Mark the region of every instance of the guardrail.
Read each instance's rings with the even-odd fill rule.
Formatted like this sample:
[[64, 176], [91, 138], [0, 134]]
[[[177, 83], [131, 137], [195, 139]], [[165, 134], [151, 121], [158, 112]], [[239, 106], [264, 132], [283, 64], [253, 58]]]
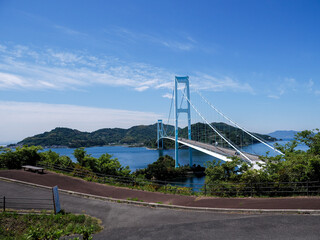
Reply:
[[320, 181], [295, 182], [261, 182], [239, 183], [232, 183], [228, 182], [224, 183], [205, 184], [195, 183], [185, 183], [177, 181], [171, 181], [149, 180], [131, 177], [108, 175], [93, 172], [89, 170], [84, 170], [52, 164], [39, 164], [39, 166], [56, 171], [67, 173], [77, 177], [83, 178], [87, 180], [114, 185], [130, 187], [152, 191], [158, 191], [168, 193], [190, 195], [219, 196], [294, 196], [298, 195], [303, 196], [316, 196], [320, 195]]
[[53, 201], [52, 197], [51, 199], [45, 198], [37, 198], [39, 199], [33, 198], [13, 198], [4, 196], [0, 198], [0, 204], [2, 211], [6, 211], [7, 209], [20, 210], [53, 210], [54, 208]]

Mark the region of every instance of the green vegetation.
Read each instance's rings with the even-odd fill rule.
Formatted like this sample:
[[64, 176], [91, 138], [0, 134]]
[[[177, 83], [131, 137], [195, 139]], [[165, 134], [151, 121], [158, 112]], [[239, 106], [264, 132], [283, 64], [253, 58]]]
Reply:
[[155, 139], [157, 127], [155, 123], [154, 125], [144, 126], [135, 126], [128, 129], [123, 129], [117, 128], [109, 129], [111, 128], [102, 129], [89, 133], [71, 129], [67, 128], [56, 128], [51, 131], [36, 135], [32, 137], [25, 138], [25, 139], [18, 143], [18, 145], [34, 145], [38, 146], [39, 145], [44, 147], [47, 146], [62, 146], [71, 148], [86, 147], [94, 146], [115, 145], [126, 144], [130, 145], [151, 146]]
[[[254, 139], [247, 134], [243, 134], [243, 131], [238, 128], [232, 126], [221, 122], [214, 122], [210, 124], [219, 131], [228, 139], [235, 144], [239, 146], [246, 146], [251, 144], [258, 143], [258, 140]], [[216, 142], [223, 145], [223, 146], [228, 147], [226, 143], [206, 124], [202, 123], [197, 123], [192, 125], [191, 126], [191, 139], [212, 144]], [[276, 141], [276, 138], [273, 138], [267, 135], [252, 133], [256, 136], [265, 141]], [[188, 134], [187, 126], [179, 131], [179, 136], [184, 137], [182, 138], [187, 138]], [[206, 134], [202, 133], [206, 132]]]
[[134, 173], [137, 176], [142, 176], [146, 178], [146, 179], [161, 180], [163, 181], [170, 180], [178, 178], [185, 178], [186, 176], [187, 170], [190, 170], [190, 168], [186, 166], [178, 167], [180, 168], [175, 168], [175, 160], [171, 157], [167, 155], [160, 157], [158, 160], [153, 163], [148, 165], [148, 167], [144, 169], [138, 170]]
[[27, 147], [29, 146], [25, 146], [21, 147], [17, 147], [15, 150], [8, 148], [1, 148], [0, 151], [0, 168], [18, 169], [22, 167], [21, 166], [26, 164], [30, 165], [34, 165], [39, 161], [41, 160], [41, 157], [38, 151], [42, 149], [41, 147], [35, 146]]
[[72, 162], [70, 158], [66, 156], [61, 156], [57, 153], [50, 150], [43, 152], [39, 152], [43, 148], [32, 146], [24, 146], [22, 147], [18, 147], [14, 150], [9, 148], [4, 148], [0, 149], [0, 168], [16, 169], [20, 169], [22, 165], [27, 165], [25, 164], [34, 165], [41, 163], [47, 165], [58, 165], [63, 168], [73, 169], [76, 176], [77, 169], [82, 171], [82, 172], [86, 173], [86, 177], [91, 177], [95, 175], [94, 172], [107, 175], [120, 176], [130, 176], [130, 170], [128, 166], [124, 167], [121, 165], [117, 158], [112, 158], [112, 156], [108, 154], [102, 154], [99, 158], [95, 158], [85, 152], [84, 148], [74, 149], [74, 155], [77, 159], [77, 163]]
[[[151, 148], [156, 148], [157, 146], [156, 140], [157, 130], [157, 124], [143, 126], [145, 125], [135, 126], [128, 129], [112, 128], [114, 129], [109, 128], [101, 129], [90, 133], [88, 132], [83, 132], [67, 128], [56, 128], [49, 132], [47, 132], [26, 138], [17, 144], [19, 145], [31, 145], [47, 147], [48, 146], [60, 146], [72, 148], [111, 145], [117, 145], [126, 144], [134, 146], [145, 146]], [[241, 138], [239, 138], [239, 134], [241, 134], [241, 130], [223, 123], [211, 123], [219, 130], [225, 132], [225, 136], [236, 144], [243, 146], [258, 142], [253, 140], [246, 134]], [[213, 130], [209, 128], [206, 124], [200, 123], [192, 124], [192, 139], [200, 140], [203, 142], [213, 143], [216, 141], [221, 142], [221, 139], [214, 137], [208, 138], [209, 135], [214, 136]], [[164, 139], [164, 149], [174, 148], [174, 141]], [[179, 130], [179, 137], [187, 138], [188, 131], [186, 126], [185, 128]], [[267, 141], [277, 140], [267, 135], [255, 134], [259, 137]], [[174, 127], [170, 125], [164, 125], [168, 134], [173, 133]], [[206, 136], [202, 134], [205, 130], [207, 132]]]
[[[218, 191], [222, 194], [236, 195], [240, 192], [243, 192], [248, 186], [253, 184], [253, 191], [258, 194], [267, 183], [276, 189], [276, 186], [281, 187], [279, 183], [288, 182], [305, 182], [320, 181], [320, 133], [318, 129], [314, 131], [304, 131], [296, 134], [295, 140], [290, 142], [284, 146], [277, 145], [276, 147], [285, 154], [273, 157], [267, 156], [261, 157], [265, 164], [261, 164], [260, 169], [253, 169], [250, 165], [235, 158], [230, 162], [221, 163], [220, 161], [216, 161], [208, 162], [205, 170], [206, 176], [206, 184], [209, 185], [208, 191], [215, 195]], [[306, 151], [296, 150], [295, 149], [299, 143], [305, 143], [310, 149]], [[272, 191], [267, 195], [273, 195]]]
[[52, 214], [51, 215], [43, 214], [18, 214], [15, 212], [2, 212], [0, 215], [0, 233], [1, 239], [58, 239], [63, 236], [67, 236], [75, 234], [80, 234], [83, 239], [92, 239], [92, 234], [102, 230], [99, 220], [86, 215], [64, 214], [60, 213], [56, 215]]
[[127, 200], [132, 201], [141, 202], [145, 202], [142, 200], [137, 199], [139, 198], [127, 198]]
[[117, 158], [112, 158], [112, 156], [106, 153], [101, 155], [98, 159], [93, 157], [89, 154], [88, 155], [84, 149], [85, 148], [79, 148], [74, 150], [74, 156], [76, 157], [77, 161], [81, 167], [85, 168], [93, 172], [109, 175], [118, 176], [129, 176], [130, 172], [129, 166], [123, 167], [120, 163]]

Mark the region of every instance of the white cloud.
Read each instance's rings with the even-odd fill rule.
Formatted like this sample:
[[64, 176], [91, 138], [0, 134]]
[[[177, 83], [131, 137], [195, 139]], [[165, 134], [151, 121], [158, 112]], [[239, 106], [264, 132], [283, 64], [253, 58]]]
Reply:
[[308, 83], [306, 85], [308, 92], [312, 93], [316, 95], [320, 95], [320, 90], [317, 90], [314, 82], [312, 79], [309, 79]]
[[197, 75], [193, 76], [191, 76], [191, 79], [195, 79], [197, 81], [192, 82], [192, 86], [200, 90], [224, 91], [245, 92], [255, 93], [254, 92], [254, 91], [250, 84], [246, 83], [240, 82], [230, 77], [226, 76], [219, 78], [203, 73], [198, 73]]
[[3, 88], [10, 88], [18, 86], [20, 87], [24, 87], [28, 86], [28, 83], [22, 78], [18, 76], [11, 74], [4, 73], [0, 72], [0, 89]]
[[269, 98], [278, 99], [280, 98], [280, 96], [274, 95], [268, 95]]
[[276, 86], [272, 89], [272, 93], [268, 95], [269, 98], [278, 99], [280, 99], [280, 97], [289, 92], [296, 91], [299, 86], [296, 80], [297, 79], [291, 78], [286, 77], [282, 79], [277, 81], [276, 82]]
[[162, 44], [162, 45], [172, 49], [184, 51], [188, 51], [192, 49], [194, 47], [192, 43], [186, 42], [169, 41], [164, 41], [158, 40], [158, 42]]
[[[129, 63], [121, 61], [118, 59], [106, 56], [92, 56], [85, 52], [79, 51], [70, 52], [56, 51], [52, 49], [47, 49], [35, 50], [28, 47], [18, 45], [2, 47], [3, 54], [0, 55], [0, 86], [2, 89], [11, 88], [23, 88], [36, 90], [47, 89], [51, 89], [62, 90], [69, 89], [73, 90], [95, 85], [120, 86], [130, 87], [135, 90], [141, 92], [150, 89], [172, 89], [174, 82], [174, 78], [175, 74], [165, 69], [156, 67], [143, 63]], [[205, 73], [197, 73], [190, 76], [190, 82], [194, 88], [216, 91], [254, 92], [252, 87], [247, 83], [240, 82], [228, 76], [223, 76], [219, 78], [213, 76]]]
[[141, 86], [143, 87], [139, 87], [135, 88], [135, 90], [141, 92], [146, 90], [150, 87], [146, 86]]
[[69, 28], [64, 26], [58, 25], [54, 25], [53, 27], [63, 32], [64, 33], [65, 33], [72, 36], [80, 36], [78, 35], [86, 36], [86, 34], [80, 32]]
[[312, 79], [309, 79], [308, 83], [307, 84], [308, 91], [309, 89], [311, 92], [314, 85], [314, 83]]
[[195, 44], [196, 42], [192, 37], [188, 36], [187, 37], [183, 36], [179, 36], [175, 35], [175, 41], [171, 38], [165, 39], [159, 36], [157, 36], [153, 34], [134, 32], [125, 28], [117, 27], [115, 27], [111, 29], [104, 31], [112, 35], [118, 35], [118, 36], [123, 38], [127, 41], [134, 42], [146, 42], [156, 44], [162, 46], [164, 46], [173, 50], [184, 51], [189, 51], [195, 48]]
[[10, 49], [2, 48], [4, 52], [0, 57], [0, 71], [1, 75], [0, 84], [0, 88], [18, 88], [41, 89], [73, 89], [85, 86], [99, 84], [113, 86], [127, 86], [139, 91], [143, 91], [147, 89], [170, 81], [174, 75], [169, 73], [163, 69], [140, 63], [125, 63], [113, 58], [105, 57], [90, 56], [84, 52], [64, 52], [47, 49], [36, 52], [27, 47], [19, 46], [15, 46]]
[[48, 131], [56, 127], [67, 127], [77, 129], [83, 131], [94, 131], [101, 128], [109, 128], [116, 127], [127, 128], [135, 125], [146, 124], [152, 124], [157, 119], [163, 118], [158, 114], [147, 112], [131, 111], [115, 109], [99, 108], [81, 106], [57, 104], [53, 104], [29, 102], [16, 102], [0, 101], [0, 117], [1, 121], [0, 130], [1, 134], [0, 138], [0, 142], [6, 142], [12, 140], [19, 141], [26, 137]]
[[173, 94], [167, 93], [161, 96], [164, 98], [172, 99], [173, 98]]

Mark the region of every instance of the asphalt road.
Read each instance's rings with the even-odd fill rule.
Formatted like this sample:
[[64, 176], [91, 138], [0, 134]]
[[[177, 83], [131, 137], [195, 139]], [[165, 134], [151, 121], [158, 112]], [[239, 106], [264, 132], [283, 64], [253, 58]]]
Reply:
[[[94, 239], [153, 239], [202, 239], [282, 239], [320, 239], [319, 227], [320, 225], [320, 215], [301, 215], [285, 214], [281, 215], [251, 214], [238, 214], [232, 213], [228, 214], [208, 212], [200, 212], [165, 209], [157, 209], [146, 207], [135, 206], [121, 203], [114, 203], [100, 200], [96, 200], [73, 196], [68, 194], [60, 193], [61, 207], [69, 212], [78, 213], [85, 213], [101, 219], [104, 226], [104, 230], [94, 236]], [[0, 181], [0, 196], [13, 197], [49, 198], [53, 195], [50, 190], [23, 185], [15, 183]]]

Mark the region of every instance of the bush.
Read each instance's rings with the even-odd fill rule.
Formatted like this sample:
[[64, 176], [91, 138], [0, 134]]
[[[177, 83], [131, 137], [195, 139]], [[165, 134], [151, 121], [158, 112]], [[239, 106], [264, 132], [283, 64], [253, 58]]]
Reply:
[[27, 147], [29, 146], [24, 146], [22, 147], [18, 147], [14, 150], [9, 148], [2, 149], [2, 151], [0, 155], [0, 165], [2, 168], [17, 169], [21, 168], [22, 165], [36, 165], [38, 161], [42, 160], [41, 159], [41, 156], [39, 152], [37, 152], [43, 148], [36, 146]]

